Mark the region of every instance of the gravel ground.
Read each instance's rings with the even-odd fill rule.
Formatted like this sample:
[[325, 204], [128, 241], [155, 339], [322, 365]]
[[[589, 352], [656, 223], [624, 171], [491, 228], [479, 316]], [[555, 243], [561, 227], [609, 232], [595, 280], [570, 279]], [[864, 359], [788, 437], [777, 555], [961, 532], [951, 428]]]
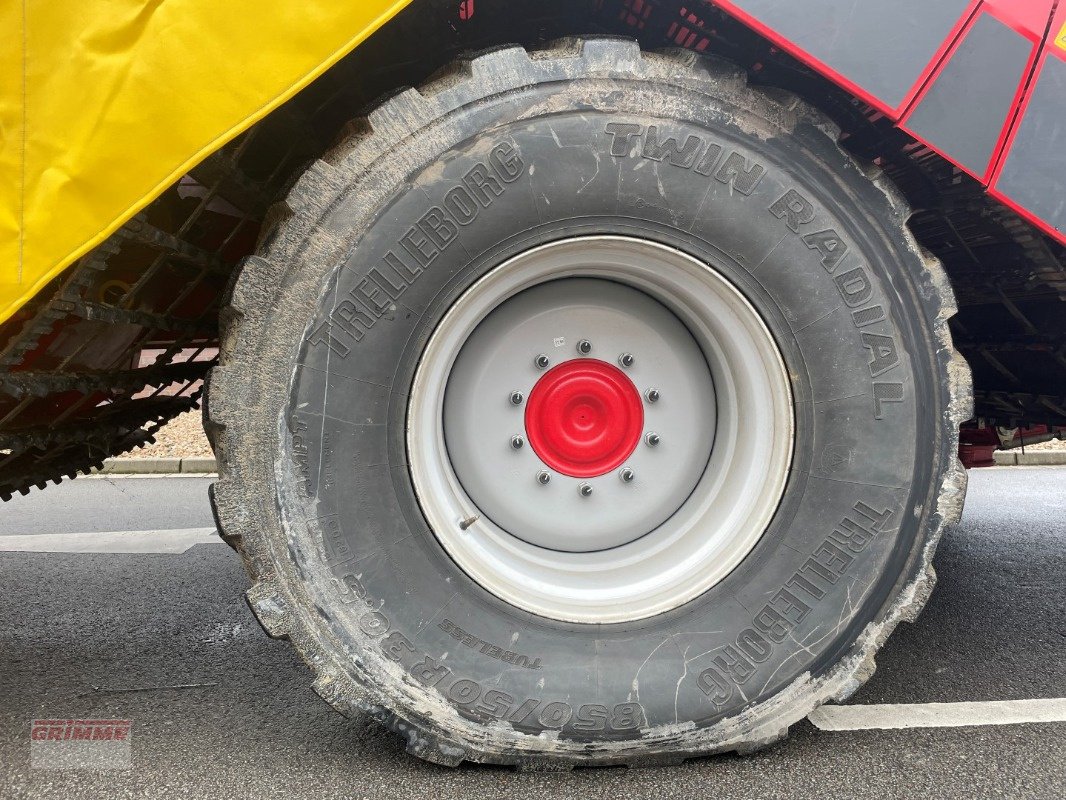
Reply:
[[1025, 444], [1025, 451], [1066, 450], [1066, 440], [1051, 440], [1046, 442], [1035, 444]]
[[167, 457], [212, 457], [213, 453], [203, 431], [202, 413], [199, 408], [180, 415], [164, 426], [156, 436], [156, 442], [148, 446], [130, 451], [122, 455], [129, 458]]

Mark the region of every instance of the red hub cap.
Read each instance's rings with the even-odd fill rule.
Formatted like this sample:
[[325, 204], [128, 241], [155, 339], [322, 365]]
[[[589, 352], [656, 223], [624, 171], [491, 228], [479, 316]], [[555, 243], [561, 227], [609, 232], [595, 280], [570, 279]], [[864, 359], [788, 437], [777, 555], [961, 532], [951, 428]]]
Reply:
[[631, 454], [639, 442], [643, 428], [643, 407], [640, 395], [633, 383], [620, 369], [597, 359], [575, 359], [556, 366], [542, 376], [531, 391], [525, 413], [525, 428], [530, 445], [542, 461], [553, 470], [572, 477], [584, 478], [602, 475], [620, 466]]

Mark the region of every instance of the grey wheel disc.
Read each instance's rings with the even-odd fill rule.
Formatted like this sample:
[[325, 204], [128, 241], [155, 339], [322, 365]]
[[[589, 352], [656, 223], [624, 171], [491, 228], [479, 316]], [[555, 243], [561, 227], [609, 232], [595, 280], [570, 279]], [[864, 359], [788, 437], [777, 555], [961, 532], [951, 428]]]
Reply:
[[[654, 530], [676, 512], [698, 483], [710, 457], [716, 419], [714, 392], [709, 369], [696, 341], [682, 323], [660, 303], [643, 292], [611, 280], [574, 278], [541, 283], [504, 302], [479, 325], [463, 347], [447, 383], [443, 424], [448, 454], [460, 483], [482, 512], [503, 530], [531, 544], [557, 551], [586, 552], [621, 546]], [[573, 478], [541, 459], [524, 421], [531, 394], [548, 368], [537, 365], [541, 356], [552, 366], [589, 359], [617, 365], [624, 355], [628, 365], [622, 368], [643, 408], [643, 428], [630, 455], [620, 464], [602, 474]], [[591, 351], [583, 355], [577, 346], [587, 342]]]

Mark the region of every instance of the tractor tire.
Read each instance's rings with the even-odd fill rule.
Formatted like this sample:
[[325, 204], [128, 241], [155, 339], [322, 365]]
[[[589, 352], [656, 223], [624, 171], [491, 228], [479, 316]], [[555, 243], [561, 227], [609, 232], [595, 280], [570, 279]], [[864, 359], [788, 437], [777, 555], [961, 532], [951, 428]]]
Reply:
[[314, 673], [314, 691], [345, 714], [370, 714], [406, 738], [409, 752], [436, 763], [482, 762], [532, 768], [665, 763], [722, 751], [747, 752], [773, 742], [821, 703], [845, 700], [874, 672], [874, 653], [900, 620], [913, 620], [934, 586], [931, 555], [944, 529], [960, 516], [966, 477], [956, 457], [958, 424], [970, 416], [969, 373], [947, 332], [954, 301], [944, 273], [906, 229], [910, 209], [874, 165], [860, 165], [838, 146], [836, 126], [792, 95], [748, 86], [743, 70], [685, 52], [644, 53], [630, 40], [566, 40], [534, 53], [513, 46], [472, 57], [420, 89], [403, 91], [349, 127], [343, 142], [308, 169], [271, 215], [256, 254], [244, 263], [223, 318], [223, 353], [209, 380], [206, 422], [221, 469], [211, 495], [221, 532], [243, 557], [253, 583], [247, 599], [269, 635], [289, 638]]

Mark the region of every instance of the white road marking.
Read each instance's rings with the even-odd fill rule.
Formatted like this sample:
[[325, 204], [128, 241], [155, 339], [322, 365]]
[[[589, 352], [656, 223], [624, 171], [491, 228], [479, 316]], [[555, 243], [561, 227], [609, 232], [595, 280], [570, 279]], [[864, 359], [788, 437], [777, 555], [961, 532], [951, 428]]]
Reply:
[[218, 544], [223, 543], [214, 527], [160, 530], [59, 533], [0, 536], [0, 552], [59, 553], [129, 553], [152, 554], [181, 554], [197, 544]]
[[826, 705], [815, 710], [808, 717], [817, 728], [826, 731], [850, 731], [854, 730], [981, 726], [1033, 723], [1066, 722], [1066, 698], [1050, 698], [1004, 701], [903, 704], [847, 705], [842, 706]]

